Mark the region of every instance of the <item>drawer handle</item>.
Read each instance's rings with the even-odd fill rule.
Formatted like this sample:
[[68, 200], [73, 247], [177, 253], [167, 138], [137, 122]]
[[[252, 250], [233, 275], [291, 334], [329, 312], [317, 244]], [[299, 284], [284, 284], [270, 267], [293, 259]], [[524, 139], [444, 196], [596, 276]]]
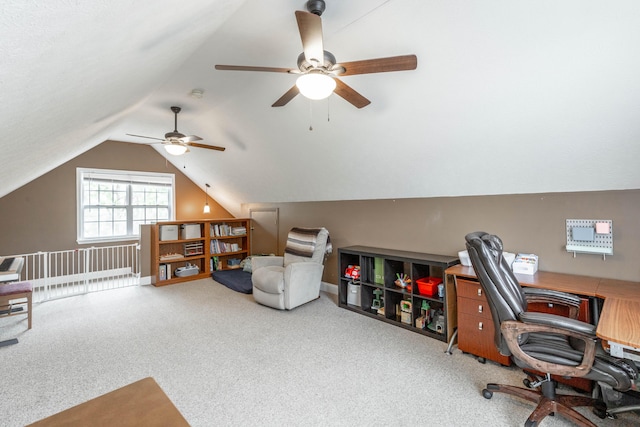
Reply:
[[478, 324], [478, 328], [479, 330], [483, 330], [483, 322], [479, 322]]
[[483, 312], [483, 307], [482, 305], [478, 305], [478, 312], [481, 313]]
[[478, 296], [482, 296], [482, 288], [478, 288], [477, 290], [477, 294]]

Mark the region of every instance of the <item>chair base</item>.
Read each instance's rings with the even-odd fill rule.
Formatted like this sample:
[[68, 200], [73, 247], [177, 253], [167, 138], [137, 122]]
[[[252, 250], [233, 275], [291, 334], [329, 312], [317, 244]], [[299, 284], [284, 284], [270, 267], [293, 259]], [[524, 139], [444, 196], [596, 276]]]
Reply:
[[551, 383], [544, 384], [536, 389], [529, 389], [507, 385], [489, 383], [483, 391], [483, 396], [488, 399], [492, 397], [494, 392], [510, 394], [528, 401], [535, 403], [537, 406], [525, 423], [525, 427], [533, 427], [538, 426], [545, 417], [550, 414], [557, 414], [574, 422], [576, 425], [586, 427], [596, 427], [596, 425], [572, 408], [587, 406], [606, 411], [606, 406], [603, 401], [584, 396], [555, 394], [555, 386]]

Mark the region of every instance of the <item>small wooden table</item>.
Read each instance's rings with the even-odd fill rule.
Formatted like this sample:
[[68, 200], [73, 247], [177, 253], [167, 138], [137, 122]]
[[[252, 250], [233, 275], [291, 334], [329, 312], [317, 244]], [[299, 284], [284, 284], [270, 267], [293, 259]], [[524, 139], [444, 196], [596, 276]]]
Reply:
[[141, 426], [170, 426], [175, 427], [190, 426], [153, 378], [149, 377], [136, 382], [36, 422], [30, 425], [35, 427], [102, 426], [136, 427]]

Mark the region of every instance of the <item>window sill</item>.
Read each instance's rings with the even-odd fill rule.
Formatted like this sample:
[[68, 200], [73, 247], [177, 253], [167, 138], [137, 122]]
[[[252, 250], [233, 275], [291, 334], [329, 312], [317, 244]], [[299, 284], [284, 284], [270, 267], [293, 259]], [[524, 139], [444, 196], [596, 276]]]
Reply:
[[108, 243], [137, 242], [140, 240], [140, 236], [120, 236], [122, 237], [103, 238], [105, 237], [97, 238], [77, 239], [77, 243], [80, 245], [103, 244]]

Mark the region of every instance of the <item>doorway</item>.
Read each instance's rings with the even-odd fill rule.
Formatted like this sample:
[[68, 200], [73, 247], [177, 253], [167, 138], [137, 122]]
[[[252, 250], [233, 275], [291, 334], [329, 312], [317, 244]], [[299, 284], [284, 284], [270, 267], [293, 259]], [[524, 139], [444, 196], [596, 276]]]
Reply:
[[279, 212], [278, 208], [266, 208], [262, 209], [250, 209], [251, 227], [251, 246], [252, 254], [279, 254], [278, 236], [279, 234]]

